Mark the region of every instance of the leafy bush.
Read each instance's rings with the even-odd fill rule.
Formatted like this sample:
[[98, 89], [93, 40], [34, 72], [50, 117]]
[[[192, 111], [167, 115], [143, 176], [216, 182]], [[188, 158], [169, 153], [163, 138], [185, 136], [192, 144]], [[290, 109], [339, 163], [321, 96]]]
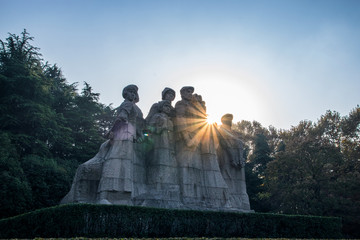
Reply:
[[0, 220], [0, 238], [25, 238], [48, 237], [144, 237], [240, 237], [261, 238], [265, 237], [276, 238], [282, 237], [293, 238], [341, 238], [341, 220], [336, 218], [309, 216], [297, 216], [255, 213], [241, 213], [183, 210], [175, 210], [124, 206], [80, 204], [70, 204], [37, 210], [26, 214]]

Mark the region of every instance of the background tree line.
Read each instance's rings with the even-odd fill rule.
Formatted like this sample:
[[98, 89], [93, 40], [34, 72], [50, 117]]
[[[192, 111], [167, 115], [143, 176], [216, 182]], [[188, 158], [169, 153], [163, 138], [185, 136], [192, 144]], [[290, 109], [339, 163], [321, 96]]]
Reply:
[[[77, 166], [94, 156], [104, 140], [103, 136], [111, 124], [114, 117], [114, 109], [99, 102], [99, 93], [94, 93], [90, 85], [85, 82], [80, 94], [76, 84], [68, 84], [58, 66], [44, 62], [38, 48], [31, 45], [32, 37], [24, 30], [20, 36], [11, 33], [5, 41], [0, 40], [0, 180], [0, 217], [8, 217], [39, 208], [56, 205], [69, 190]], [[247, 164], [246, 168], [247, 188], [252, 208], [257, 212], [266, 212], [329, 216], [338, 216], [343, 218], [345, 232], [350, 237], [360, 237], [360, 107], [356, 106], [347, 116], [341, 117], [338, 112], [327, 111], [317, 122], [303, 121], [288, 130], [279, 130], [271, 126], [266, 128], [257, 122], [242, 121], [234, 124], [234, 128], [239, 132], [246, 146]]]
[[240, 133], [247, 146], [247, 164], [246, 168], [247, 188], [252, 209], [259, 212], [270, 212], [288, 214], [294, 214], [328, 216], [335, 216], [343, 218], [343, 231], [349, 237], [360, 237], [360, 107], [358, 106], [350, 112], [348, 116], [342, 117], [337, 112], [327, 111], [317, 122], [303, 121], [289, 130], [278, 130], [272, 127], [264, 128], [257, 122], [241, 121], [235, 125], [236, 130]]

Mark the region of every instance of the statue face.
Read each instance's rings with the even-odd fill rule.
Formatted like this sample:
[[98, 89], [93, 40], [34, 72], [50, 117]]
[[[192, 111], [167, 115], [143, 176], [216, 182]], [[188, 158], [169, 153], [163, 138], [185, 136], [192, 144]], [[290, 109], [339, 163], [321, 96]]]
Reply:
[[126, 93], [126, 99], [132, 102], [137, 100], [139, 99], [138, 96], [137, 91], [134, 89], [129, 89]]
[[173, 92], [172, 91], [168, 91], [165, 93], [164, 100], [167, 100], [171, 102], [172, 101], [175, 99], [175, 96]]
[[186, 100], [190, 101], [192, 98], [192, 93], [193, 93], [192, 89], [188, 88], [186, 89], [182, 92], [182, 93], [181, 97]]
[[169, 114], [171, 111], [171, 106], [168, 104], [164, 104], [162, 109], [162, 113], [163, 112], [167, 114]]

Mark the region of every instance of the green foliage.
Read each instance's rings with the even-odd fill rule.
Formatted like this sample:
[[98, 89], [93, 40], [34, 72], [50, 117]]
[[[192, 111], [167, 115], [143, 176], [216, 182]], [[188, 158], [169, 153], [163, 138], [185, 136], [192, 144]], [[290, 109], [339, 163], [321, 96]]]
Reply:
[[0, 146], [1, 144], [0, 153], [0, 197], [1, 201], [0, 208], [1, 216], [6, 217], [22, 213], [28, 209], [28, 204], [30, 203], [32, 194], [31, 189], [26, 179], [26, 177], [21, 166], [14, 146], [10, 142], [8, 134], [0, 132]]
[[0, 188], [0, 217], [7, 217], [28, 211], [33, 209], [56, 205], [69, 189], [77, 165], [91, 158], [96, 152], [103, 141], [102, 134], [108, 128], [110, 116], [114, 113], [111, 107], [98, 103], [99, 94], [93, 92], [91, 87], [87, 82], [81, 94], [77, 93], [76, 84], [67, 84], [59, 68], [55, 65], [44, 64], [40, 56], [39, 49], [29, 43], [34, 39], [24, 30], [20, 37], [11, 33], [5, 41], [0, 40], [0, 141], [2, 146], [0, 155], [1, 179], [2, 184]]
[[33, 208], [40, 208], [44, 206], [52, 206], [58, 204], [63, 197], [68, 191], [68, 183], [72, 181], [64, 168], [60, 166], [54, 159], [42, 158], [38, 156], [34, 155], [28, 155], [22, 159], [22, 164], [23, 169], [26, 169], [25, 174], [28, 181], [31, 187], [33, 195]]
[[111, 123], [110, 121], [107, 122], [103, 119], [107, 117], [106, 114], [113, 116], [113, 111], [98, 102], [99, 94], [97, 93], [93, 93], [92, 89], [88, 83], [84, 82], [85, 86], [82, 90], [81, 95], [76, 95], [74, 99], [74, 103], [76, 107], [66, 114], [72, 134], [73, 140], [73, 147], [71, 151], [72, 155], [76, 156], [79, 163], [83, 163], [91, 158], [95, 155], [104, 139], [102, 135], [109, 127]]
[[336, 112], [327, 111], [317, 122], [303, 121], [289, 130], [277, 130], [271, 126], [267, 129], [262, 127], [259, 123], [244, 121], [237, 123], [235, 127], [242, 137], [249, 150], [249, 154], [247, 160], [246, 173], [247, 189], [252, 207], [255, 211], [291, 214], [300, 214], [343, 217], [343, 231], [349, 237], [360, 237], [360, 184], [360, 127], [360, 109], [358, 105], [348, 116], [342, 117]]
[[72, 204], [43, 209], [15, 217], [0, 220], [0, 228], [5, 230], [0, 233], [0, 238], [23, 238], [46, 237], [122, 237], [154, 238], [169, 237], [245, 237], [258, 238], [265, 237], [274, 238], [278, 237], [297, 238], [341, 238], [341, 221], [337, 218], [302, 216], [290, 216], [271, 214], [249, 214], [199, 211], [173, 210], [137, 207], [81, 204]]

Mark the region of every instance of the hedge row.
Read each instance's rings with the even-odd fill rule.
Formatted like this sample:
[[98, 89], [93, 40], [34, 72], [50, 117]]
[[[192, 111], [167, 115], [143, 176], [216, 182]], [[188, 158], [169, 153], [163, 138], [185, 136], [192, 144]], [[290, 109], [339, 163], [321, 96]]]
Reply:
[[255, 213], [241, 213], [161, 209], [138, 207], [107, 205], [75, 204], [68, 204], [42, 209], [10, 218], [0, 220], [0, 239], [7, 238], [31, 238], [40, 237], [44, 238], [99, 237], [117, 238], [124, 237], [150, 238], [155, 237], [221, 237], [276, 238], [341, 238], [341, 219], [335, 218], [308, 216], [297, 216]]

